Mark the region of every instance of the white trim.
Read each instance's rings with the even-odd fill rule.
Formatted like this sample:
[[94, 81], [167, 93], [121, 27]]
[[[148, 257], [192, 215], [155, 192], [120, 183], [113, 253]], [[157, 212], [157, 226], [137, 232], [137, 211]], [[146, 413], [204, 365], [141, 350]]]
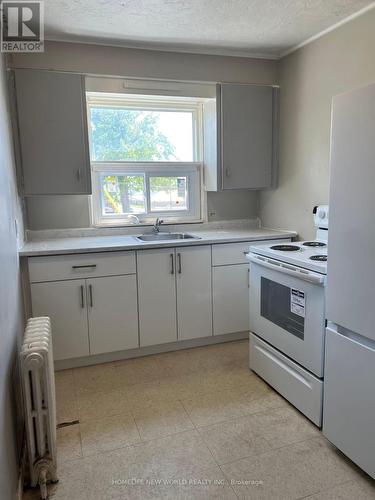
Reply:
[[205, 82], [183, 81], [169, 79], [165, 79], [126, 77], [90, 76], [86, 75], [85, 82], [86, 92], [106, 92], [110, 93], [150, 95], [157, 96], [174, 96], [181, 99], [181, 96], [198, 99], [216, 98], [216, 82]]
[[[141, 225], [146, 224], [152, 221], [157, 217], [162, 217], [166, 223], [171, 224], [175, 223], [196, 222], [202, 221], [202, 201], [201, 197], [202, 187], [202, 164], [198, 162], [139, 162], [135, 163], [129, 162], [92, 162], [92, 178], [93, 194], [91, 198], [91, 207], [90, 211], [92, 224], [97, 227], [114, 226], [125, 226], [129, 223], [127, 215], [110, 215], [106, 216], [102, 214], [102, 196], [100, 182], [100, 175], [106, 172], [113, 173], [144, 174], [145, 178], [145, 196], [147, 211], [146, 213], [135, 214], [140, 220]], [[187, 210], [155, 211], [151, 211], [148, 186], [149, 178], [152, 174], [163, 176], [172, 176], [185, 175], [187, 178], [188, 202], [188, 206]]]
[[[203, 220], [203, 211], [206, 205], [205, 198], [202, 194], [203, 188], [203, 167], [200, 161], [203, 156], [203, 129], [202, 110], [204, 99], [158, 96], [121, 94], [104, 92], [86, 92], [87, 111], [88, 123], [90, 124], [90, 106], [111, 107], [122, 107], [138, 109], [151, 109], [165, 111], [178, 111], [185, 110], [192, 113], [193, 121], [193, 161], [178, 162], [174, 161], [91, 161], [91, 170], [93, 191], [90, 206], [90, 216], [91, 224], [95, 226], [126, 226], [129, 222], [127, 215], [103, 215], [103, 203], [100, 176], [104, 172], [113, 173], [143, 174], [145, 181], [145, 194], [146, 212], [139, 214], [131, 214], [137, 216], [142, 224], [147, 223], [159, 216], [169, 223], [199, 222]], [[186, 175], [187, 179], [188, 206], [187, 210], [163, 211], [151, 211], [150, 205], [149, 178], [152, 173], [162, 176]], [[90, 152], [92, 151], [92, 133], [90, 125], [88, 131]]]
[[353, 20], [371, 10], [375, 7], [375, 1], [353, 14], [336, 23], [330, 27], [310, 37], [304, 41], [289, 49], [288, 49], [280, 54], [279, 59], [281, 59], [286, 56], [311, 43], [331, 32], [337, 29]]
[[[90, 108], [95, 106], [104, 108], [113, 106], [130, 108], [135, 109], [151, 109], [155, 111], [188, 111], [192, 113], [193, 123], [193, 162], [200, 161], [203, 156], [203, 147], [202, 143], [203, 129], [203, 122], [202, 118], [203, 108], [203, 103], [206, 99], [183, 97], [169, 96], [160, 96], [132, 94], [122, 94], [103, 92], [86, 92], [87, 114], [87, 120], [89, 132], [89, 143], [90, 157], [93, 150], [92, 145], [92, 133], [90, 123]], [[173, 162], [166, 162], [172, 165]], [[106, 162], [110, 164], [116, 162]], [[94, 163], [95, 159], [90, 161]], [[121, 163], [127, 163], [126, 161]], [[144, 164], [145, 162], [139, 162]]]

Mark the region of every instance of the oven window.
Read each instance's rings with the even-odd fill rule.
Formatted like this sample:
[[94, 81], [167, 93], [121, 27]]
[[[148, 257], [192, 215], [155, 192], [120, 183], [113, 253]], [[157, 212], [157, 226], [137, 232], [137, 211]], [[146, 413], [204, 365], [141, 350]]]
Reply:
[[291, 289], [288, 287], [263, 277], [261, 277], [261, 316], [267, 319], [293, 335], [303, 340], [304, 338], [304, 325], [305, 321], [304, 317], [298, 315], [291, 312]]

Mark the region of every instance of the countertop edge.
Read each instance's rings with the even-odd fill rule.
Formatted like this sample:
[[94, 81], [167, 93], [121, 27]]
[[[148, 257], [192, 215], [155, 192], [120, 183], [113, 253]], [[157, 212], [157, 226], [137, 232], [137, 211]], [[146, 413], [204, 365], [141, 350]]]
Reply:
[[[232, 236], [212, 238], [203, 236], [197, 240], [187, 240], [183, 241], [179, 240], [160, 242], [137, 242], [132, 234], [126, 237], [134, 238], [134, 243], [119, 244], [111, 244], [86, 247], [82, 240], [82, 247], [78, 247], [55, 249], [51, 248], [30, 250], [26, 249], [28, 245], [46, 244], [46, 241], [40, 242], [26, 242], [24, 246], [18, 252], [20, 258], [57, 255], [62, 255], [86, 253], [95, 253], [134, 250], [140, 250], [160, 248], [172, 248], [186, 246], [196, 246], [210, 244], [233, 243], [247, 241], [258, 241], [285, 238], [292, 238], [297, 236], [296, 231], [287, 231], [264, 229], [264, 235], [261, 234], [251, 235], [252, 230], [249, 230], [249, 235]], [[198, 236], [199, 232], [193, 232]], [[82, 237], [83, 241], [86, 237]], [[51, 243], [55, 240], [51, 239]], [[256, 230], [261, 232], [261, 229]]]

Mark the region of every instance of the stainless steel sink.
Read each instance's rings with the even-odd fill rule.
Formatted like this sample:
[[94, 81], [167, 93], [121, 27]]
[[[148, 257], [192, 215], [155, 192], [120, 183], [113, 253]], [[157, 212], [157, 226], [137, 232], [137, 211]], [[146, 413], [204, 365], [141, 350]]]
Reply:
[[145, 242], [160, 241], [177, 240], [181, 240], [190, 239], [197, 240], [201, 238], [199, 237], [191, 234], [185, 233], [177, 233], [159, 232], [161, 233], [153, 234], [147, 234], [139, 236], [136, 237], [137, 240]]

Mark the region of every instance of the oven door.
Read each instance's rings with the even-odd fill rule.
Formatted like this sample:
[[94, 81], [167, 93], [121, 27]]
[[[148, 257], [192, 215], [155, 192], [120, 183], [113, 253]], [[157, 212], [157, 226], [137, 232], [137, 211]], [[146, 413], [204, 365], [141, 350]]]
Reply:
[[249, 254], [248, 258], [250, 262], [250, 329], [257, 335], [319, 377], [323, 377], [323, 365], [325, 318], [325, 299], [324, 287], [325, 279], [323, 275], [285, 264], [275, 260], [254, 254]]

